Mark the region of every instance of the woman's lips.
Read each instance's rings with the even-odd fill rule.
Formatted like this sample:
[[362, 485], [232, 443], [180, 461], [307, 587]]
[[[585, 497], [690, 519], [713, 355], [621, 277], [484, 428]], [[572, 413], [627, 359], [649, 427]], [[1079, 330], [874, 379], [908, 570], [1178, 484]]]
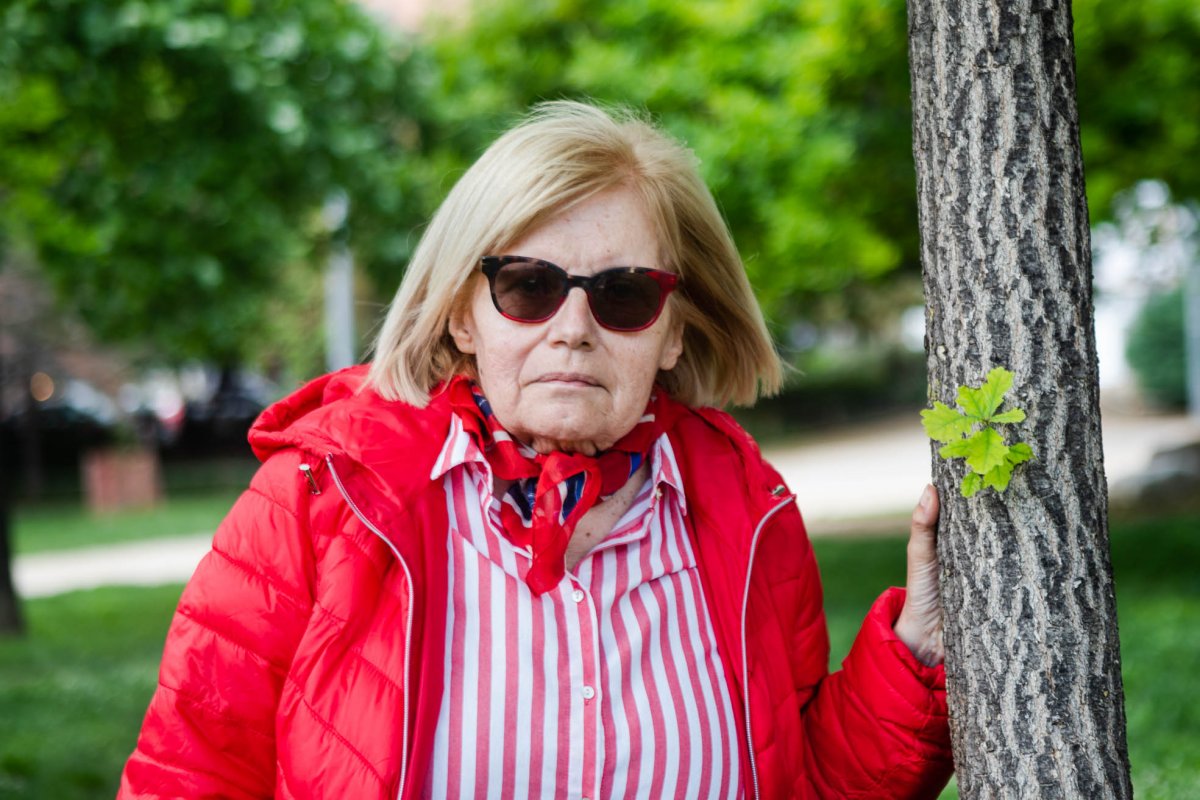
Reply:
[[550, 383], [577, 386], [595, 387], [599, 385], [598, 381], [587, 375], [576, 373], [549, 373], [540, 377], [537, 382], [540, 383]]

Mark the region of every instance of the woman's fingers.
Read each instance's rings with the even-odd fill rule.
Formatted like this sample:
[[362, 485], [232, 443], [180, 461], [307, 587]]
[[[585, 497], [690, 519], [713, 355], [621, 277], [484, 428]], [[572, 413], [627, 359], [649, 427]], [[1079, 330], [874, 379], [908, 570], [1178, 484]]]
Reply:
[[914, 533], [919, 529], [922, 533], [933, 535], [936, 530], [936, 525], [940, 508], [937, 490], [933, 485], [927, 485], [912, 515], [912, 522]]
[[937, 522], [940, 509], [936, 488], [928, 485], [912, 515], [908, 552], [906, 601], [895, 627], [897, 634], [919, 660], [928, 665], [940, 663], [943, 658], [941, 609], [940, 605], [938, 565], [936, 542]]
[[936, 579], [937, 559], [936, 540], [937, 524], [940, 508], [937, 492], [935, 486], [927, 485], [918, 504], [912, 513], [908, 551], [908, 583], [911, 592], [914, 577], [923, 578], [932, 570]]

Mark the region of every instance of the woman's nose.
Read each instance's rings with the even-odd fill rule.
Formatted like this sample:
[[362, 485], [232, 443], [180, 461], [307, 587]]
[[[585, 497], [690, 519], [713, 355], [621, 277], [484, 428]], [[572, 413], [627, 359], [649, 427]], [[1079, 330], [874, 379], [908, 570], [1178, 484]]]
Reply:
[[556, 313], [549, 321], [552, 340], [572, 347], [591, 346], [594, 342], [597, 325], [592, 314], [585, 291], [579, 287], [573, 287]]

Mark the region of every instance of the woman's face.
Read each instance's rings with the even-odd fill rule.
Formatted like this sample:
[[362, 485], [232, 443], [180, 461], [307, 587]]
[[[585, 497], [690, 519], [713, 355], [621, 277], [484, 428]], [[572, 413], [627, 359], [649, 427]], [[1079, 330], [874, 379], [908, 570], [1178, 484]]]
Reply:
[[[470, 302], [451, 316], [450, 333], [461, 352], [474, 355], [481, 387], [500, 422], [509, 433], [543, 453], [559, 450], [592, 453], [608, 448], [632, 428], [643, 413], [658, 371], [672, 369], [682, 352], [682, 326], [672, 318], [670, 303], [651, 327], [631, 333], [605, 329], [592, 316], [584, 290], [575, 286], [554, 316], [541, 323], [524, 323], [506, 319], [494, 308], [485, 276], [477, 274]], [[614, 266], [658, 267], [659, 246], [651, 223], [635, 194], [621, 187], [602, 193], [559, 215], [509, 247], [505, 252], [554, 262], [573, 275], [588, 276]]]

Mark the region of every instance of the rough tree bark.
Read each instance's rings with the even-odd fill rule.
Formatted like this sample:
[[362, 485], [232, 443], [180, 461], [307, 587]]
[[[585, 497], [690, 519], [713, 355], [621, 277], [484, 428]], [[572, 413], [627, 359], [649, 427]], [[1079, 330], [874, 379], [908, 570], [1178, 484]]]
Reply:
[[934, 454], [934, 475], [943, 500], [939, 540], [952, 737], [961, 796], [965, 798], [1131, 798], [1117, 627], [1110, 564], [1091, 293], [1090, 239], [1078, 130], [1071, 12], [1068, 0], [909, 0], [909, 28], [914, 116], [914, 141], [926, 300], [927, 349], [931, 399], [954, 405], [957, 385], [980, 385], [991, 368], [1002, 365], [1016, 374], [1011, 404], [1029, 413], [1014, 436], [1032, 445], [1037, 460], [1020, 465], [1005, 495], [988, 488], [968, 500], [960, 495], [961, 461], [947, 462]]

